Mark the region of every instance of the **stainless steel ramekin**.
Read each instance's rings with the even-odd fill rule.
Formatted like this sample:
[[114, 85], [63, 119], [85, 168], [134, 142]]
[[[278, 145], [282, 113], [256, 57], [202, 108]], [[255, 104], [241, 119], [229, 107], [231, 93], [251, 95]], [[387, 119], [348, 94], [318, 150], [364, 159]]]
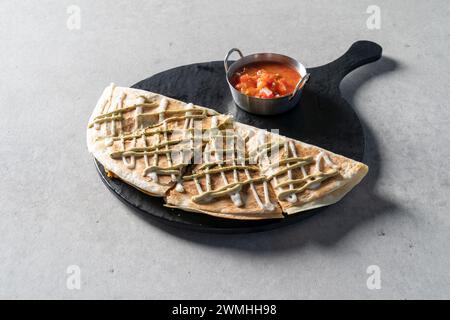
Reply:
[[[288, 111], [298, 104], [300, 99], [303, 88], [310, 76], [307, 72], [305, 67], [301, 63], [294, 59], [284, 55], [273, 53], [255, 53], [244, 57], [241, 51], [236, 48], [232, 48], [227, 54], [224, 60], [224, 65], [226, 74], [226, 78], [233, 98], [237, 106], [246, 111], [253, 114], [270, 115], [279, 114]], [[292, 94], [274, 98], [266, 99], [248, 96], [242, 93], [232, 85], [232, 76], [244, 66], [256, 62], [276, 62], [291, 66], [299, 72], [301, 78]], [[228, 65], [228, 59], [233, 52], [237, 52], [241, 58], [230, 65]]]

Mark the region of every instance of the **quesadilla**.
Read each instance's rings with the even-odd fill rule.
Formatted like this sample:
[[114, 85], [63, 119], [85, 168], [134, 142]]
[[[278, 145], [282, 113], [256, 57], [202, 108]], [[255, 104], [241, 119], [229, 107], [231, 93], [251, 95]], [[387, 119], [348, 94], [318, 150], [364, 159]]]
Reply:
[[210, 115], [217, 115], [219, 126], [229, 121], [229, 117], [221, 115], [212, 110], [196, 106], [145, 91], [120, 87], [112, 85], [104, 90], [90, 118], [87, 131], [87, 144], [89, 150], [108, 172], [137, 188], [153, 196], [164, 196], [169, 189], [175, 186], [178, 190], [182, 189], [181, 176], [191, 157], [197, 144], [191, 144], [196, 127], [205, 128], [209, 127]]
[[166, 200], [168, 206], [175, 207], [188, 211], [199, 212], [224, 218], [245, 219], [259, 219], [282, 218], [283, 216], [274, 194], [265, 177], [261, 174], [259, 166], [252, 164], [247, 152], [247, 146], [246, 141], [252, 132], [246, 128], [231, 124], [222, 130], [217, 128], [218, 120], [217, 116], [213, 116], [209, 133], [208, 142], [203, 149], [202, 163], [194, 164], [190, 167], [190, 172], [183, 176], [185, 192], [179, 192], [175, 189], [170, 190]]
[[257, 146], [250, 152], [258, 163], [264, 175], [270, 183], [283, 210], [286, 214], [292, 214], [307, 210], [332, 204], [338, 201], [356, 185], [361, 181], [368, 171], [368, 167], [364, 164], [333, 153], [318, 147], [314, 146], [276, 134], [259, 130], [251, 139], [250, 145]]
[[158, 94], [136, 89], [117, 87], [112, 84], [104, 90], [89, 120], [87, 131], [88, 149], [103, 166], [109, 176], [120, 179], [151, 196], [165, 197], [166, 206], [224, 218], [249, 220], [283, 218], [284, 214], [288, 215], [334, 203], [338, 201], [363, 179], [369, 169], [366, 165], [320, 148], [254, 127], [235, 122], [231, 116], [219, 114], [214, 110], [169, 98]]

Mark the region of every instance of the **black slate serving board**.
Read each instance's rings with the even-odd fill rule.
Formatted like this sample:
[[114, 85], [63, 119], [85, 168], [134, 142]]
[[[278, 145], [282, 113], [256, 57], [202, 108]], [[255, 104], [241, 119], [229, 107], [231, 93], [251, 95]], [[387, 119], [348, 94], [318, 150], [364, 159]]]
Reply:
[[[237, 121], [265, 129], [279, 129], [280, 134], [318, 146], [359, 161], [363, 159], [364, 147], [364, 133], [361, 123], [353, 109], [341, 95], [339, 85], [342, 79], [349, 73], [360, 66], [377, 60], [381, 57], [382, 49], [378, 44], [368, 41], [358, 41], [352, 45], [346, 53], [336, 60], [328, 64], [307, 70], [312, 74], [305, 87], [299, 105], [287, 113], [275, 116], [260, 116], [249, 114], [235, 106], [229, 90], [222, 61], [191, 64], [161, 72], [137, 83], [131, 87], [154, 92], [184, 101], [211, 108], [226, 114], [232, 114]], [[323, 210], [333, 210], [333, 206], [316, 209], [281, 219], [254, 221], [243, 221], [224, 219], [164, 207], [162, 199], [149, 196], [139, 191], [120, 180], [108, 178], [105, 174], [102, 165], [96, 161], [97, 170], [106, 186], [125, 203], [159, 221], [170, 225], [208, 232], [233, 233], [263, 231], [292, 223]]]

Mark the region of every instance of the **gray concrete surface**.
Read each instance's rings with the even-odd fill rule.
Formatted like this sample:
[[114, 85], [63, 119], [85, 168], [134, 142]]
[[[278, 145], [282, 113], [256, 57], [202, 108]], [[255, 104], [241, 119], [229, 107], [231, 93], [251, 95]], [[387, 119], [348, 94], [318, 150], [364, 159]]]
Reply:
[[[1, 158], [0, 175], [0, 298], [162, 298], [351, 298], [374, 299], [450, 298], [449, 246], [450, 214], [450, 178], [447, 163], [450, 158], [450, 108], [448, 100], [450, 55], [449, 7], [447, 1], [269, 1], [9, 1], [1, 0], [0, 38], [2, 42], [0, 57]], [[89, 115], [104, 86], [112, 82], [122, 85], [130, 85], [157, 72], [179, 65], [221, 59], [228, 48], [236, 46], [246, 52], [275, 51], [298, 57], [308, 66], [321, 65], [337, 57], [358, 39], [374, 40], [384, 47], [385, 59], [352, 73], [342, 84], [343, 94], [354, 106], [366, 126], [368, 140], [365, 161], [371, 168], [370, 174], [359, 187], [330, 211], [293, 226], [264, 233], [232, 236], [203, 234], [162, 228], [147, 221], [123, 205], [102, 185], [85, 146], [85, 129]], [[377, 4], [381, 10], [381, 30], [369, 30], [366, 25], [368, 5]], [[81, 8], [81, 29], [69, 30], [66, 25], [69, 15], [66, 10], [71, 3]], [[366, 284], [369, 265], [377, 265], [381, 272], [381, 290], [369, 290]], [[81, 272], [81, 290], [69, 290], [66, 285], [70, 265], [79, 265]]]

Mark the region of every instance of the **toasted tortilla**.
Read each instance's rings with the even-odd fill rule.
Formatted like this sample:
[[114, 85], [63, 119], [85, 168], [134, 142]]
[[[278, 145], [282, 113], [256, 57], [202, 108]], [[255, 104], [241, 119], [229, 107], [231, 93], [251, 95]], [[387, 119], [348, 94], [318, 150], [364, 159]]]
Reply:
[[[246, 220], [254, 220], [278, 218], [283, 218], [282, 211], [268, 182], [258, 180], [265, 179], [260, 173], [258, 167], [245, 162], [243, 159], [247, 158], [245, 139], [253, 133], [248, 128], [232, 126], [225, 131], [217, 133], [218, 138], [207, 143], [204, 150], [203, 162], [190, 167], [190, 172], [186, 172], [185, 178], [193, 177], [197, 174], [201, 174], [195, 182], [194, 178], [184, 181], [184, 192], [179, 192], [175, 189], [171, 189], [166, 199], [168, 206], [182, 209], [188, 211], [198, 212], [223, 218]], [[207, 194], [226, 189], [248, 181], [234, 192], [226, 192], [219, 196], [211, 197]], [[238, 158], [238, 150], [242, 151], [242, 159]], [[221, 153], [214, 150], [226, 150]], [[225, 170], [220, 173], [213, 170]], [[215, 172], [207, 175], [206, 172]], [[230, 170], [234, 167], [239, 169]], [[255, 182], [249, 183], [250, 179]]]
[[[284, 213], [292, 214], [332, 204], [338, 201], [363, 179], [369, 168], [364, 164], [315, 146], [291, 139], [277, 134], [260, 131], [251, 138], [250, 145], [256, 146], [271, 142], [276, 151], [264, 153], [257, 159], [264, 175], [270, 178], [270, 182]], [[303, 159], [284, 164], [282, 159], [291, 159], [294, 158]], [[289, 193], [290, 189], [302, 190], [286, 196], [280, 196]], [[295, 169], [288, 170], [287, 164]], [[293, 181], [297, 183], [289, 184], [289, 181]], [[284, 172], [278, 176], [277, 172]], [[302, 166], [300, 162], [306, 163]]]
[[[120, 87], [112, 85], [106, 88], [98, 101], [89, 121], [87, 132], [87, 141], [88, 149], [105, 168], [119, 178], [150, 195], [162, 197], [176, 184], [172, 175], [162, 175], [158, 174], [157, 181], [148, 174], [144, 176], [144, 170], [148, 167], [146, 161], [151, 165], [155, 165], [162, 168], [169, 167], [167, 154], [158, 154], [157, 163], [153, 163], [155, 155], [147, 156], [147, 161], [144, 156], [126, 156], [124, 161], [120, 154], [127, 150], [139, 148], [150, 148], [167, 140], [183, 140], [182, 132], [186, 119], [168, 122], [165, 130], [174, 130], [165, 137], [163, 133], [149, 134], [154, 131], [163, 130], [162, 126], [156, 126], [160, 121], [160, 113], [163, 119], [173, 117], [181, 117], [187, 113], [170, 113], [176, 110], [186, 109], [193, 110], [191, 114], [207, 114], [203, 119], [193, 119], [195, 127], [209, 127], [210, 115], [218, 114], [214, 111], [142, 90]], [[170, 152], [172, 165], [180, 164], [177, 169], [179, 173], [174, 177], [180, 178], [192, 155], [187, 153], [182, 160], [181, 153]], [[170, 145], [171, 150], [182, 150], [187, 148], [189, 141], [185, 141], [177, 144]], [[229, 117], [220, 115], [218, 120], [221, 124], [228, 121]], [[161, 111], [160, 103], [164, 98], [166, 102], [165, 112]], [[141, 133], [145, 133], [145, 141]], [[127, 164], [135, 162], [133, 166]]]

